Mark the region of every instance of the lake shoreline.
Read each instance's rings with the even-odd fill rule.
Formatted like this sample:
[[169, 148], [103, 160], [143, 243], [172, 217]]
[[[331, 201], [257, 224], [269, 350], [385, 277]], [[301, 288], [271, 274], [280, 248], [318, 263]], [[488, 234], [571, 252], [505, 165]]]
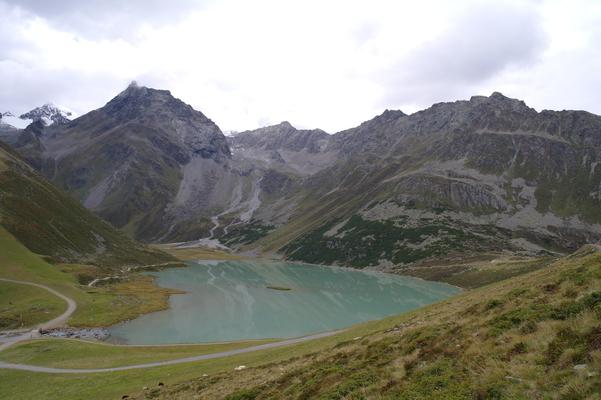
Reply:
[[[155, 284], [162, 288], [173, 288], [187, 293], [182, 296], [171, 296], [168, 310], [143, 315], [138, 318], [110, 327], [111, 336], [124, 343], [143, 345], [186, 343], [203, 343], [217, 340], [231, 342], [253, 339], [298, 337], [318, 332], [341, 329], [363, 322], [377, 320], [406, 312], [461, 293], [461, 289], [442, 282], [433, 282], [414, 277], [338, 266], [328, 266], [254, 258], [243, 260], [226, 260], [188, 261], [189, 268], [170, 268], [151, 273], [155, 278]], [[218, 267], [223, 263], [228, 264], [223, 268]]]

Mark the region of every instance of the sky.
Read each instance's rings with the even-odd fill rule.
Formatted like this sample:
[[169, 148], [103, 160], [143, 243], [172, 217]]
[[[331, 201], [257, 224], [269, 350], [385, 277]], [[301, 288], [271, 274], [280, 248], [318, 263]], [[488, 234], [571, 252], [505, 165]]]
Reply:
[[458, 100], [499, 91], [507, 96], [521, 99], [536, 109], [583, 109], [601, 115], [601, 0], [543, 1], [392, 1], [260, 0], [246, 1], [76, 0], [0, 0], [0, 110], [20, 114], [47, 101], [70, 108], [80, 115], [104, 105], [134, 80], [144, 86], [165, 89], [214, 120], [224, 131], [239, 131], [287, 121], [299, 128], [320, 128], [332, 133], [352, 127], [388, 109], [400, 109], [409, 114], [437, 102]]

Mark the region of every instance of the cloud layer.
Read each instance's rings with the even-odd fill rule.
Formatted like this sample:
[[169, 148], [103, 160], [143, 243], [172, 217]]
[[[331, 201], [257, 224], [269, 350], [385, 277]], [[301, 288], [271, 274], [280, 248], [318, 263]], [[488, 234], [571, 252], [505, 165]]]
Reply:
[[162, 1], [85, 1], [0, 0], [0, 110], [20, 113], [47, 101], [70, 107], [80, 114], [103, 105], [134, 79], [147, 86], [165, 88], [211, 117], [225, 130], [242, 130], [287, 120], [300, 127], [320, 127], [332, 132], [353, 126], [390, 107], [412, 112], [436, 102], [454, 100], [499, 90], [509, 96], [521, 98], [536, 108], [580, 108], [601, 114], [601, 47], [601, 3], [594, 1], [524, 1], [457, 2], [435, 1], [416, 2], [294, 1], [177, 1], [172, 5]]

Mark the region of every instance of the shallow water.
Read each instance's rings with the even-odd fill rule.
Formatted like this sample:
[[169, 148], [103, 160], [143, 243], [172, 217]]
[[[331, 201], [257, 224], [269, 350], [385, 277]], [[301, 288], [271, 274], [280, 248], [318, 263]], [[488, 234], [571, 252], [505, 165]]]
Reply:
[[[137, 344], [191, 343], [247, 339], [296, 337], [312, 333], [337, 329], [368, 320], [372, 320], [414, 309], [458, 293], [459, 289], [442, 283], [430, 282], [408, 277], [330, 267], [270, 261], [244, 261], [208, 262], [190, 262], [188, 267], [168, 269], [153, 273], [159, 286], [184, 290], [185, 294], [171, 296], [169, 310], [148, 314], [110, 329], [113, 341]], [[291, 290], [276, 290], [267, 286], [286, 288]]]

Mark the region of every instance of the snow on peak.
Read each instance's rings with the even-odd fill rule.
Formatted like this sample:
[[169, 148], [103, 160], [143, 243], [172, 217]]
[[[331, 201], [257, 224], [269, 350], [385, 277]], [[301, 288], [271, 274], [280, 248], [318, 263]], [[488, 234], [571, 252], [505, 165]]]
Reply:
[[19, 128], [25, 127], [22, 125], [26, 125], [23, 121], [18, 118], [14, 116], [14, 114], [8, 111], [6, 112], [0, 112], [0, 127], [5, 128], [16, 128], [14, 129]]
[[40, 120], [47, 126], [54, 123], [61, 124], [67, 123], [76, 117], [75, 113], [65, 107], [57, 106], [51, 103], [47, 103], [19, 116], [21, 120], [25, 121], [26, 125], [34, 121]]

